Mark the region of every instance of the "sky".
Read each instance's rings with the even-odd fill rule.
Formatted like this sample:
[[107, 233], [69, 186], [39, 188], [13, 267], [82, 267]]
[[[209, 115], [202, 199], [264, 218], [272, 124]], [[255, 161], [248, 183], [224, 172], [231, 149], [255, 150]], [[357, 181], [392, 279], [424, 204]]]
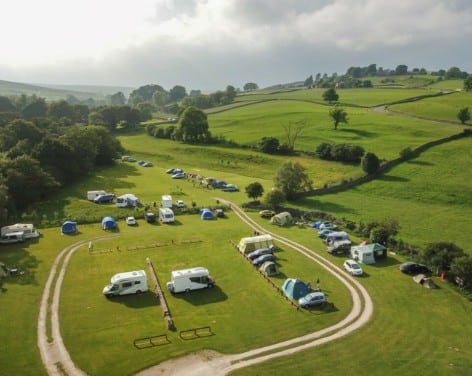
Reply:
[[28, 83], [75, 85], [100, 85], [137, 87], [157, 83], [168, 90], [178, 84], [189, 90], [215, 91], [224, 89], [229, 85], [239, 88], [252, 81], [261, 87], [304, 80], [311, 75], [345, 73], [348, 68], [374, 64], [385, 69], [394, 69], [400, 64], [432, 71], [456, 67], [472, 74], [472, 1], [467, 0], [142, 0], [0, 0], [0, 80]]

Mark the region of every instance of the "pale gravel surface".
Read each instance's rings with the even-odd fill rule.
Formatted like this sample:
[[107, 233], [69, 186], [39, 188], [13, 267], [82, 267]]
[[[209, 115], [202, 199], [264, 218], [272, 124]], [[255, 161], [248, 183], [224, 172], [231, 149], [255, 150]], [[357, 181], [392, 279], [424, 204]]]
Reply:
[[[351, 310], [343, 320], [329, 327], [303, 336], [238, 354], [224, 355], [208, 350], [204, 350], [179, 358], [166, 361], [138, 373], [137, 376], [165, 375], [205, 376], [210, 375], [224, 375], [231, 371], [269, 360], [277, 357], [284, 356], [335, 340], [356, 330], [367, 323], [373, 314], [373, 305], [370, 296], [361, 284], [332, 263], [306, 247], [288, 239], [283, 238], [263, 228], [251, 219], [237, 206], [219, 197], [218, 201], [231, 205], [233, 212], [255, 230], [264, 233], [269, 233], [279, 242], [287, 245], [309, 258], [330, 272], [347, 287], [352, 297], [353, 305]], [[86, 240], [72, 245], [63, 250], [57, 257], [54, 263], [44, 290], [38, 320], [38, 345], [44, 365], [49, 375], [64, 375], [63, 369], [67, 375], [86, 375], [83, 371], [76, 367], [69, 355], [61, 338], [58, 310], [61, 284], [70, 258], [77, 249], [90, 241]], [[46, 326], [48, 309], [50, 312], [50, 323], [52, 330], [52, 342], [48, 344]], [[54, 293], [51, 304], [47, 304], [51, 295], [51, 289], [59, 266], [59, 275], [55, 284]]]

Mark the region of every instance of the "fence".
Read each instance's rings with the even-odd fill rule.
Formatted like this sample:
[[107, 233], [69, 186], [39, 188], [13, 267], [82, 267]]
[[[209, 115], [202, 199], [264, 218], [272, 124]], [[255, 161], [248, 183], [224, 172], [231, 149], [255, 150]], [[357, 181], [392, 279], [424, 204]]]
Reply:
[[163, 335], [159, 335], [148, 337], [139, 338], [134, 340], [133, 343], [136, 348], [140, 349], [158, 346], [167, 344], [171, 343], [166, 334], [161, 334]]
[[189, 340], [198, 338], [207, 337], [213, 335], [212, 331], [210, 326], [204, 326], [206, 327], [202, 327], [196, 328], [180, 331], [179, 335], [181, 339], [185, 340]]

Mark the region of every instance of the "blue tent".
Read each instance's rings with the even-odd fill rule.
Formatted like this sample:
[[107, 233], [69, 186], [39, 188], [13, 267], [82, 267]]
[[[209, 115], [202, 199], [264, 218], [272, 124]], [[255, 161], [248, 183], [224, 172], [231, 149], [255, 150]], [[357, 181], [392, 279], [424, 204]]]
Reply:
[[206, 220], [210, 220], [214, 219], [214, 215], [212, 211], [211, 210], [207, 208], [202, 208], [204, 209], [200, 209], [200, 215], [201, 219]]
[[285, 280], [284, 284], [282, 285], [282, 289], [284, 293], [288, 298], [293, 299], [298, 299], [305, 296], [312, 291], [311, 290], [310, 285], [298, 279], [289, 278]]
[[113, 217], [107, 216], [102, 219], [102, 227], [104, 230], [108, 230], [116, 228], [116, 223], [114, 218]]
[[77, 226], [77, 222], [71, 221], [66, 221], [62, 224], [61, 229], [61, 233], [66, 234], [73, 234], [78, 232]]

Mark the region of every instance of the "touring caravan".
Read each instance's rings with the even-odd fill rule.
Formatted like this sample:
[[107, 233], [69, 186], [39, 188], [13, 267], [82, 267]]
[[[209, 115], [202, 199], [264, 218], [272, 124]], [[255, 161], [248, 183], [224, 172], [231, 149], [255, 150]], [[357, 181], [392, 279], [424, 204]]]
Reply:
[[267, 234], [258, 235], [257, 236], [241, 238], [241, 239], [237, 247], [240, 252], [244, 254], [247, 254], [261, 248], [268, 248], [275, 249], [275, 245], [273, 243], [273, 239], [271, 235]]
[[122, 295], [133, 294], [137, 294], [148, 291], [147, 278], [144, 270], [139, 270], [137, 271], [124, 272], [114, 275], [111, 279], [111, 283], [104, 287], [103, 293], [106, 297], [110, 297]]
[[161, 207], [164, 208], [172, 208], [173, 203], [172, 202], [172, 196], [170, 195], [162, 195]]
[[87, 194], [87, 199], [90, 201], [94, 201], [95, 198], [100, 195], [104, 195], [108, 193], [107, 192], [103, 190], [95, 190], [91, 191], [88, 191]]
[[33, 224], [26, 224], [18, 223], [13, 225], [7, 226], [1, 228], [1, 236], [2, 238], [7, 235], [13, 233], [17, 233], [22, 232], [23, 234], [23, 238], [25, 239], [38, 238], [40, 235], [38, 231], [35, 228]]
[[167, 283], [167, 288], [171, 293], [188, 292], [192, 290], [195, 290], [213, 287], [215, 283], [214, 279], [210, 275], [208, 269], [201, 267], [194, 267], [194, 268], [172, 271], [171, 274], [171, 281]]
[[159, 211], [159, 220], [164, 223], [173, 223], [175, 220], [173, 211], [169, 208], [160, 208]]
[[135, 195], [131, 194], [125, 194], [116, 198], [116, 206], [119, 207], [137, 207], [141, 204], [139, 200]]

